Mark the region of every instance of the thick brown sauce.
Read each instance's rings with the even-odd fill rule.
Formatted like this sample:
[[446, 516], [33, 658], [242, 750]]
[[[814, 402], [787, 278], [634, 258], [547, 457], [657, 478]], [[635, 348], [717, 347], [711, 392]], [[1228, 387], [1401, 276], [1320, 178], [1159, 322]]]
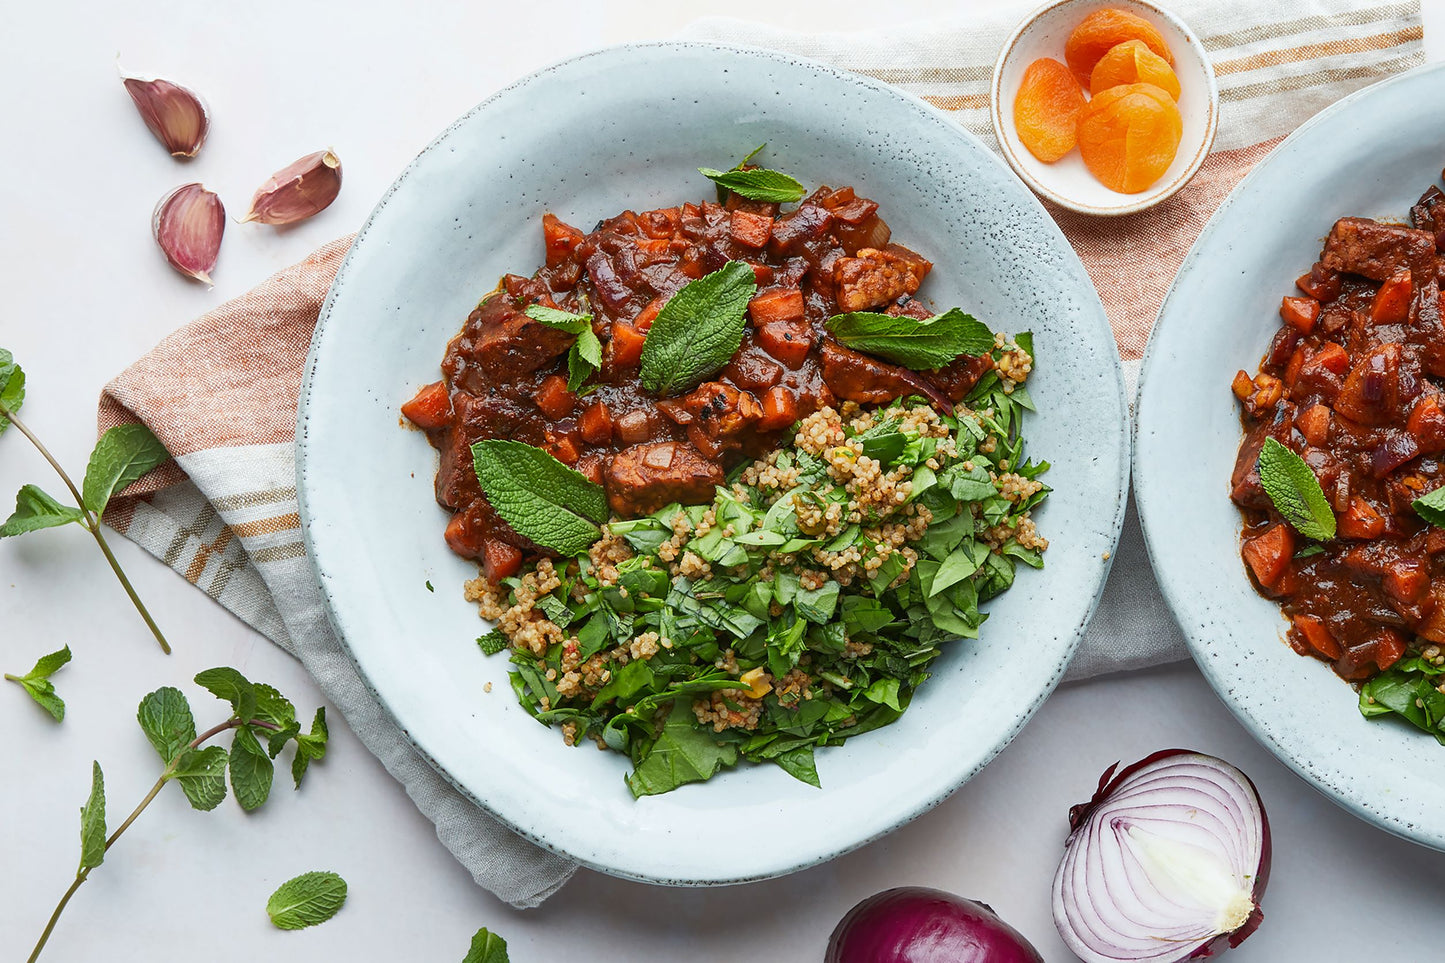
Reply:
[[[1296, 283], [1304, 296], [1286, 298], [1280, 311], [1284, 322], [1254, 379], [1240, 371], [1233, 388], [1242, 403], [1245, 434], [1232, 480], [1232, 496], [1245, 518], [1243, 556], [1258, 592], [1278, 601], [1291, 622], [1288, 639], [1298, 652], [1328, 661], [1345, 680], [1367, 680], [1426, 642], [1445, 642], [1445, 533], [1428, 525], [1413, 511], [1411, 502], [1445, 483], [1445, 396], [1445, 329], [1441, 322], [1438, 249], [1445, 240], [1445, 195], [1432, 186], [1411, 213], [1414, 228], [1353, 218], [1339, 220], [1327, 240], [1320, 261]], [[1306, 541], [1284, 522], [1261, 487], [1256, 464], [1265, 439], [1274, 438], [1300, 455], [1313, 468], [1337, 518], [1337, 537], [1308, 554]]]

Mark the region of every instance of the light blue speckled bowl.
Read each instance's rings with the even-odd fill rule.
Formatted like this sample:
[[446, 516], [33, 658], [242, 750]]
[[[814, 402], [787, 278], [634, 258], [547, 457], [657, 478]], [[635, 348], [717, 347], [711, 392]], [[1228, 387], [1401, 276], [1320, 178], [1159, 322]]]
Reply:
[[1391, 832], [1437, 849], [1445, 849], [1445, 749], [1427, 734], [1391, 720], [1365, 721], [1358, 712], [1356, 693], [1323, 663], [1300, 657], [1282, 640], [1286, 627], [1278, 606], [1254, 593], [1239, 554], [1240, 517], [1228, 497], [1229, 480], [1242, 434], [1230, 380], [1238, 369], [1254, 372], [1279, 324], [1279, 301], [1319, 255], [1323, 239], [1336, 219], [1351, 214], [1399, 221], [1428, 185], [1439, 182], [1445, 137], [1445, 66], [1420, 69], [1363, 90], [1322, 112], [1283, 142], [1234, 190], [1203, 231], [1178, 273], [1150, 339], [1142, 373], [1137, 410], [1136, 500], [1158, 580], [1202, 670], [1223, 701], [1266, 747], [1345, 809]]
[[[693, 42], [618, 47], [570, 60], [519, 81], [472, 110], [422, 153], [380, 201], [338, 275], [316, 331], [302, 394], [298, 438], [299, 487], [305, 536], [335, 625], [366, 680], [422, 752], [454, 783], [523, 835], [608, 873], [666, 883], [714, 884], [781, 875], [841, 854], [891, 830], [943, 800], [1005, 746], [1058, 682], [1099, 597], [1121, 521], [1127, 472], [1126, 416], [1117, 354], [1099, 301], [1078, 259], [1037, 201], [994, 155], [936, 111], [905, 94], [851, 74], [771, 53]], [[1035, 331], [1039, 367], [1030, 388], [1043, 412], [1029, 425], [1031, 452], [1055, 465], [1045, 479], [1057, 490], [1037, 519], [1052, 541], [1045, 572], [1022, 571], [1014, 588], [994, 604], [980, 642], [954, 645], [900, 723], [818, 755], [823, 790], [810, 788], [773, 767], [746, 767], [666, 795], [633, 801], [624, 786], [625, 759], [590, 747], [571, 749], [514, 703], [503, 658], [483, 658], [472, 640], [485, 628], [460, 592], [476, 569], [449, 553], [440, 535], [446, 518], [431, 499], [436, 457], [420, 433], [399, 428], [397, 406], [437, 376], [443, 349], [477, 299], [504, 271], [530, 272], [543, 258], [539, 220], [546, 210], [583, 227], [625, 208], [640, 210], [712, 195], [697, 165], [727, 166], [764, 141], [767, 161], [811, 184], [852, 185], [879, 202], [897, 237], [936, 261], [923, 293], [941, 305], [960, 305], [1001, 329]]]

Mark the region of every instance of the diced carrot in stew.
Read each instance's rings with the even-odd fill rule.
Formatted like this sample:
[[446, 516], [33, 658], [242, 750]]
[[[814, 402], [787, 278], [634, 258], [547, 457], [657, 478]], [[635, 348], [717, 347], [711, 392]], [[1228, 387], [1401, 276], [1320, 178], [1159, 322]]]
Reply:
[[651, 238], [667, 239], [672, 237], [677, 232], [680, 221], [680, 214], [679, 209], [674, 207], [661, 209], [645, 212], [638, 216], [638, 222], [644, 234]]
[[648, 303], [632, 322], [633, 327], [642, 332], [647, 332], [668, 299], [658, 296]]
[[792, 424], [797, 418], [797, 398], [790, 389], [782, 385], [778, 385], [769, 389], [764, 395], [762, 402], [763, 414], [758, 423], [759, 428], [766, 431], [784, 428]]
[[761, 249], [766, 245], [770, 237], [773, 221], [770, 217], [741, 210], [736, 210], [731, 213], [730, 228], [730, 236], [737, 244], [755, 249]]
[[564, 435], [554, 440], [547, 442], [543, 447], [548, 451], [559, 461], [568, 465], [576, 465], [580, 455], [580, 450], [576, 441], [570, 435]]
[[1355, 539], [1373, 539], [1384, 533], [1385, 521], [1381, 515], [1370, 503], [1360, 496], [1355, 496], [1351, 499], [1349, 507], [1338, 519], [1338, 533], [1341, 537]]
[[576, 401], [576, 394], [567, 390], [567, 379], [560, 375], [552, 375], [543, 380], [535, 395], [535, 404], [545, 415], [554, 420], [560, 419], [571, 413]]
[[449, 422], [451, 415], [451, 404], [448, 392], [443, 382], [436, 382], [421, 389], [416, 396], [401, 407], [402, 414], [423, 430], [433, 430], [445, 427]]
[[1321, 619], [1308, 615], [1296, 615], [1293, 620], [1294, 627], [1305, 640], [1313, 651], [1330, 660], [1338, 659], [1343, 653], [1342, 648]]
[[1431, 454], [1445, 451], [1445, 406], [1442, 406], [1439, 394], [1429, 394], [1420, 399], [1413, 407], [1407, 420], [1406, 429], [1416, 440], [1422, 452]]
[[495, 538], [486, 538], [482, 551], [483, 572], [486, 580], [495, 584], [514, 575], [519, 571], [523, 556], [521, 550], [510, 544]]
[[1437, 529], [1432, 529], [1427, 536], [1426, 543], [1426, 552], [1432, 555], [1445, 553], [1445, 530]]
[[1321, 404], [1316, 404], [1295, 415], [1294, 424], [1311, 446], [1322, 447], [1327, 442], [1331, 416], [1331, 412], [1328, 406]]
[[640, 239], [636, 243], [636, 248], [651, 262], [662, 259], [670, 252], [671, 240], [667, 238], [653, 238], [649, 237]]
[[813, 344], [812, 328], [804, 321], [785, 321], [767, 324], [759, 328], [756, 336], [759, 344], [766, 352], [793, 369], [801, 367]]
[[1246, 401], [1253, 395], [1255, 388], [1253, 380], [1245, 370], [1239, 370], [1235, 376], [1231, 385], [1232, 391], [1240, 401]]
[[1394, 324], [1403, 322], [1408, 318], [1410, 304], [1414, 288], [1411, 274], [1407, 269], [1397, 273], [1384, 281], [1373, 300], [1370, 311], [1371, 321], [1376, 324]]
[[1349, 371], [1350, 367], [1349, 355], [1342, 346], [1333, 342], [1327, 342], [1315, 355], [1312, 361], [1337, 374], [1344, 375]]
[[1294, 533], [1286, 523], [1277, 523], [1260, 535], [1246, 540], [1242, 548], [1243, 557], [1262, 586], [1271, 587], [1277, 583], [1288, 567], [1294, 551]]
[[1292, 393], [1299, 378], [1300, 372], [1305, 363], [1307, 351], [1303, 346], [1295, 350], [1285, 370], [1283, 381], [1286, 390]]
[[637, 328], [624, 322], [616, 322], [612, 328], [610, 346], [612, 366], [620, 368], [632, 367], [639, 364], [646, 334]]
[[1296, 282], [1297, 287], [1311, 297], [1321, 302], [1332, 301], [1340, 295], [1342, 287], [1339, 273], [1328, 268], [1316, 261], [1309, 274], [1302, 275]]
[[546, 262], [549, 267], [554, 267], [565, 261], [579, 243], [583, 241], [584, 235], [581, 231], [563, 222], [551, 213], [546, 213], [542, 219], [546, 257]]
[[585, 409], [579, 420], [578, 427], [584, 441], [593, 444], [605, 444], [611, 440], [613, 428], [612, 418], [604, 402], [597, 401]]
[[464, 558], [474, 558], [482, 553], [485, 536], [469, 512], [463, 509], [453, 514], [445, 529], [444, 538], [451, 550]]
[[1406, 655], [1407, 647], [1404, 637], [1399, 633], [1390, 629], [1382, 629], [1375, 639], [1374, 661], [1380, 672], [1387, 670]]
[[1283, 321], [1305, 334], [1312, 331], [1320, 312], [1320, 302], [1312, 298], [1303, 297], [1283, 297], [1280, 312]]
[[1410, 558], [1396, 561], [1387, 570], [1382, 583], [1385, 592], [1399, 601], [1406, 603], [1419, 602], [1429, 590], [1430, 578], [1425, 564], [1420, 559]]
[[753, 323], [759, 326], [774, 322], [800, 320], [805, 317], [805, 304], [802, 291], [796, 288], [765, 290], [754, 297], [749, 303], [748, 310]]

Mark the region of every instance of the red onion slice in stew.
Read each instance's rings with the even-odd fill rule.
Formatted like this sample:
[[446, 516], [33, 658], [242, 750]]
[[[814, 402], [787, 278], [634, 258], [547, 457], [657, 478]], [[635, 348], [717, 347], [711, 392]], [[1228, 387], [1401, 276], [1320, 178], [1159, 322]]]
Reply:
[[1254, 785], [1240, 770], [1215, 757], [1175, 748], [1154, 754], [1114, 774], [1117, 764], [1103, 774], [1093, 800], [1070, 810], [1071, 833], [1053, 885], [1053, 917], [1064, 943], [1085, 963], [1137, 962], [1174, 963], [1237, 945], [1257, 928], [1263, 916], [1258, 905], [1267, 881], [1270, 862], [1270, 835], [1267, 817]]

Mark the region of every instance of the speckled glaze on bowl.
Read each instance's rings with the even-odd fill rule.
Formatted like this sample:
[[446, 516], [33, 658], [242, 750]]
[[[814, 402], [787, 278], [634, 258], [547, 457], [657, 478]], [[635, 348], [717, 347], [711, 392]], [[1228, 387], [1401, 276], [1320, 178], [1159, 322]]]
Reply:
[[1228, 497], [1228, 485], [1242, 433], [1230, 381], [1237, 369], [1254, 371], [1278, 325], [1279, 300], [1318, 257], [1322, 239], [1339, 216], [1358, 215], [1400, 220], [1423, 190], [1439, 178], [1445, 135], [1445, 68], [1434, 65], [1377, 84], [1332, 105], [1289, 137], [1240, 183], [1207, 225], [1180, 269], [1149, 340], [1139, 388], [1135, 466], [1136, 498], [1146, 540], [1161, 587], [1206, 678], [1245, 727], [1289, 766], [1344, 808], [1383, 829], [1433, 848], [1445, 850], [1445, 750], [1426, 734], [1392, 720], [1367, 721], [1358, 714], [1356, 693], [1320, 662], [1298, 656], [1282, 639], [1286, 626], [1277, 605], [1254, 593], [1239, 554], [1240, 517]]
[[[1059, 0], [1045, 5], [1024, 19], [1004, 44], [994, 67], [990, 99], [991, 120], [1003, 155], [1015, 172], [1039, 195], [1072, 210], [1096, 216], [1121, 216], [1152, 208], [1181, 190], [1198, 171], [1214, 142], [1218, 117], [1218, 93], [1212, 65], [1200, 40], [1184, 22], [1166, 10], [1145, 0]], [[1176, 156], [1167, 171], [1144, 192], [1123, 194], [1105, 187], [1088, 171], [1077, 149], [1051, 165], [1035, 158], [1020, 141], [1013, 120], [1013, 105], [1026, 67], [1043, 56], [1063, 62], [1065, 42], [1075, 27], [1089, 14], [1101, 8], [1120, 8], [1146, 19], [1160, 31], [1174, 56], [1173, 68], [1181, 84], [1180, 108], [1184, 128]]]
[[[334, 625], [368, 683], [418, 747], [448, 779], [522, 835], [608, 873], [670, 884], [717, 884], [779, 875], [820, 862], [882, 835], [940, 802], [1005, 746], [1060, 679], [1099, 595], [1120, 525], [1126, 481], [1128, 442], [1118, 360], [1100, 303], [1078, 259], [1041, 207], [994, 155], [932, 108], [870, 80], [772, 53], [693, 42], [618, 47], [574, 59], [527, 77], [484, 102], [442, 134], [395, 182], [357, 238], [323, 308], [307, 366], [298, 431], [298, 483], [305, 536]], [[422, 434], [398, 427], [398, 406], [437, 375], [442, 351], [476, 301], [505, 270], [531, 271], [543, 258], [539, 221], [546, 210], [584, 227], [625, 208], [640, 210], [711, 196], [695, 167], [730, 163], [765, 141], [766, 159], [810, 184], [852, 184], [881, 203], [898, 237], [936, 260], [923, 293], [939, 304], [959, 304], [1000, 328], [1035, 331], [1039, 365], [1030, 389], [1044, 413], [1030, 424], [1030, 451], [1054, 463], [1046, 480], [1057, 490], [1037, 519], [1052, 542], [1044, 573], [1027, 570], [993, 608], [981, 642], [952, 645], [900, 723], [817, 755], [823, 790], [810, 788], [773, 767], [745, 767], [662, 796], [633, 800], [624, 787], [625, 759], [591, 747], [569, 748], [515, 704], [504, 658], [483, 658], [472, 640], [486, 627], [460, 593], [476, 567], [451, 555], [440, 538], [445, 518], [431, 497], [436, 458]]]

